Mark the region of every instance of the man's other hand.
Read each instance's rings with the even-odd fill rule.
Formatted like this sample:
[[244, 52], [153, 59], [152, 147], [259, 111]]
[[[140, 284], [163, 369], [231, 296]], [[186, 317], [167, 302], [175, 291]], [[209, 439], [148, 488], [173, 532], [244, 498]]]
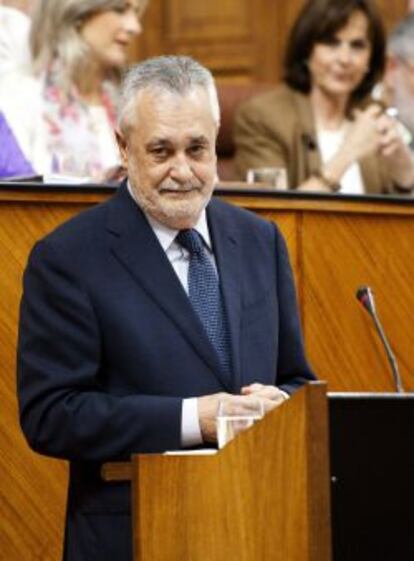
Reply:
[[[269, 398], [265, 392], [260, 393], [251, 391], [243, 395], [234, 395], [222, 392], [198, 398], [198, 411], [201, 434], [204, 442], [209, 442], [213, 443], [217, 442], [217, 428], [216, 419], [218, 411], [219, 403], [223, 401], [231, 403], [234, 409], [238, 411], [240, 415], [245, 415], [251, 413], [252, 409], [256, 410], [258, 398], [263, 404], [263, 409], [266, 413], [278, 405], [285, 399], [281, 396], [277, 400], [272, 392], [267, 392], [273, 399]], [[262, 388], [270, 388], [270, 386], [262, 386]], [[278, 388], [273, 388], [279, 392]]]
[[264, 405], [265, 405], [264, 409], [265, 413], [279, 405], [289, 397], [286, 393], [275, 386], [269, 385], [265, 385], [258, 383], [254, 383], [247, 386], [244, 386], [241, 390], [241, 394], [245, 396], [252, 396], [260, 398], [265, 400]]

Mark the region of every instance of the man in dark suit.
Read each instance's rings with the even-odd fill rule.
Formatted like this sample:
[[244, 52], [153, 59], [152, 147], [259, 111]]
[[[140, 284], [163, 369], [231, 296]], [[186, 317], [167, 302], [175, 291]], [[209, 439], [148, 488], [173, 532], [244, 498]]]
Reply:
[[216, 443], [215, 417], [219, 400], [231, 402], [244, 411], [260, 398], [267, 411], [279, 404], [313, 375], [305, 359], [291, 271], [284, 241], [275, 226], [248, 212], [211, 198], [216, 178], [215, 140], [220, 119], [214, 80], [206, 69], [188, 57], [161, 57], [136, 65], [125, 78], [117, 138], [129, 178], [111, 200], [78, 215], [34, 246], [25, 274], [19, 337], [18, 381], [21, 424], [29, 443], [37, 452], [70, 460], [70, 483], [67, 512], [65, 559], [70, 561], [131, 560], [131, 545], [129, 489], [127, 484], [107, 484], [100, 478], [101, 463], [128, 459], [132, 453], [157, 452]]

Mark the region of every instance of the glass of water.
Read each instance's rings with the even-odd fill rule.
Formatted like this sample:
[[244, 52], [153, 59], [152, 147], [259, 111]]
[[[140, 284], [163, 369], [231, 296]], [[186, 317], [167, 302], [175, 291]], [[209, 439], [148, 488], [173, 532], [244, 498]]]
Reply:
[[218, 408], [218, 412], [216, 420], [217, 424], [217, 436], [219, 450], [227, 444], [236, 436], [241, 432], [251, 427], [257, 421], [264, 417], [264, 407], [263, 400], [256, 398], [247, 401], [243, 396], [238, 399], [230, 400], [220, 400]]
[[261, 168], [252, 168], [247, 171], [246, 180], [248, 184], [259, 184], [258, 187], [272, 188], [276, 190], [288, 190], [287, 171], [284, 167], [263, 167]]

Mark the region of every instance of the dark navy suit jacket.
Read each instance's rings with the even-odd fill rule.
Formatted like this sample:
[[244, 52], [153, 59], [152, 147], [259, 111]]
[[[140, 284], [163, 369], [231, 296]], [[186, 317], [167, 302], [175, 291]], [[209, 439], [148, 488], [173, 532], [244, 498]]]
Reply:
[[284, 241], [275, 226], [246, 211], [213, 199], [208, 206], [207, 217], [221, 282], [231, 338], [233, 380], [230, 386], [224, 382], [216, 354], [191, 306], [188, 297], [144, 215], [123, 185], [112, 199], [77, 216], [37, 243], [30, 256], [24, 279], [18, 351], [18, 382], [21, 425], [30, 445], [40, 453], [71, 461], [65, 549], [65, 559], [72, 561], [130, 560], [129, 491], [127, 484], [109, 484], [101, 481], [99, 473], [102, 462], [128, 459], [133, 452], [157, 452], [180, 448], [181, 399], [224, 391], [239, 392], [242, 386], [254, 382], [273, 384], [290, 393], [313, 377], [305, 358], [292, 276]]

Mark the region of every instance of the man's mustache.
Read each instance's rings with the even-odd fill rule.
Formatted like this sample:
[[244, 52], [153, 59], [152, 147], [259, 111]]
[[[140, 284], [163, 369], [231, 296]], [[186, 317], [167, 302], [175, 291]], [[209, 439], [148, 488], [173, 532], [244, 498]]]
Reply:
[[180, 183], [173, 180], [169, 180], [164, 182], [160, 185], [158, 190], [161, 192], [163, 191], [182, 192], [188, 192], [194, 190], [202, 190], [203, 184], [199, 181], [192, 181], [184, 183]]

